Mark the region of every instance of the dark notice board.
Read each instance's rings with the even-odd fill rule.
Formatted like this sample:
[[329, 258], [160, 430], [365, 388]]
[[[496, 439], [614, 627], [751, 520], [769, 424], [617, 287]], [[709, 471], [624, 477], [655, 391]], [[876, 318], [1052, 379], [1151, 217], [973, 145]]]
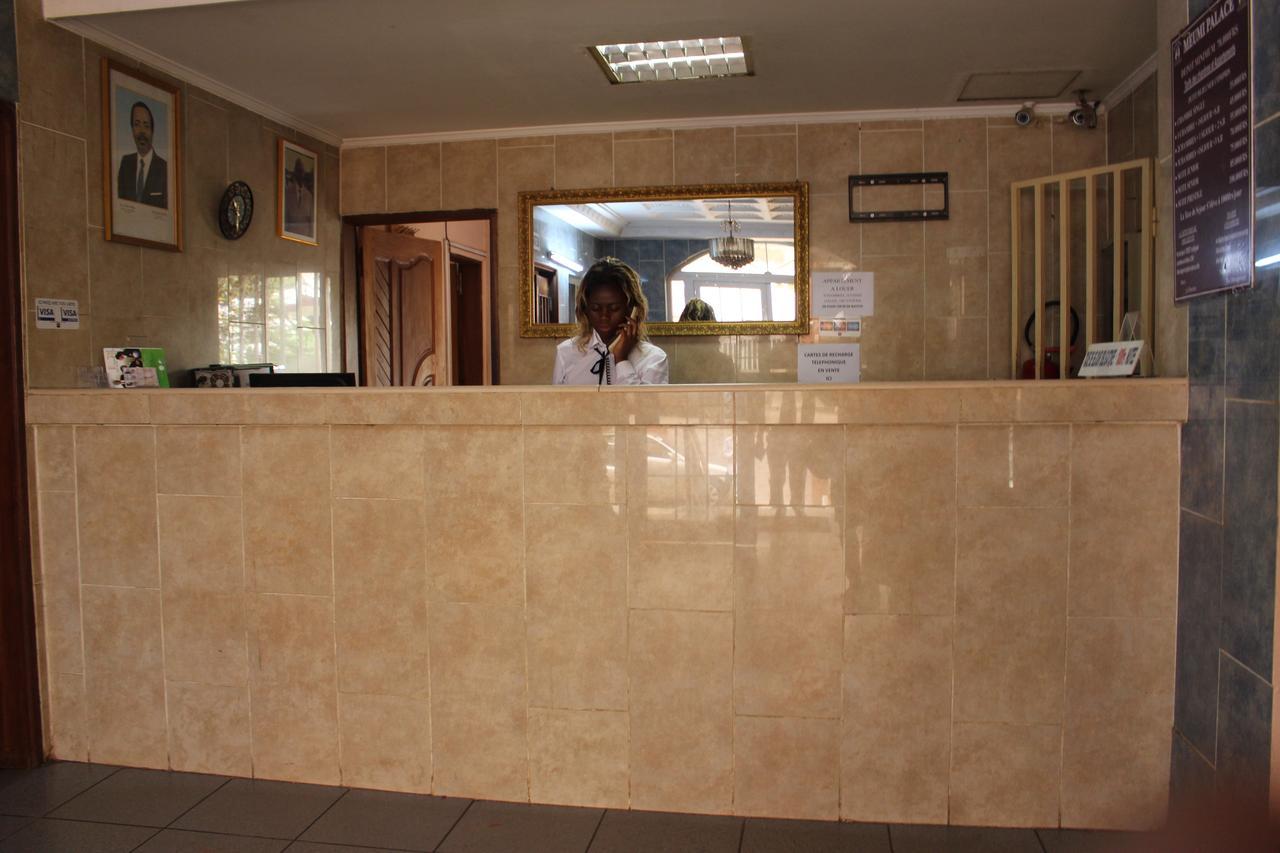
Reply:
[[1173, 126], [1173, 181], [1176, 300], [1252, 285], [1253, 245], [1250, 54], [1250, 0], [1219, 0], [1172, 40]]

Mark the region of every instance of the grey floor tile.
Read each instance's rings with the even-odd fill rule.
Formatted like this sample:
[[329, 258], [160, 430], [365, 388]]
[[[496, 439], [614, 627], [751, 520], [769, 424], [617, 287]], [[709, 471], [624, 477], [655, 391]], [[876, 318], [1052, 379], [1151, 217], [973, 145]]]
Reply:
[[587, 847], [602, 815], [602, 810], [583, 808], [477, 801], [470, 807], [439, 848], [442, 853], [508, 853], [517, 849], [523, 853], [582, 853]]
[[50, 814], [55, 818], [158, 827], [167, 826], [227, 781], [227, 777], [177, 772], [124, 768], [77, 796]]
[[133, 850], [157, 831], [152, 828], [146, 828], [72, 821], [41, 819], [34, 822], [21, 831], [0, 843], [0, 853], [126, 853]]
[[159, 833], [138, 849], [138, 853], [280, 853], [290, 842], [284, 840], [167, 829]]
[[591, 853], [627, 853], [679, 851], [683, 853], [733, 853], [738, 850], [743, 831], [743, 819], [736, 817], [611, 810], [607, 812], [590, 848]]
[[893, 825], [889, 828], [894, 853], [1042, 853], [1035, 830], [962, 827]]
[[891, 853], [888, 828], [885, 824], [863, 824], [817, 821], [752, 819], [747, 819], [741, 845], [741, 853]]
[[1036, 830], [1047, 853], [1117, 853], [1128, 850], [1143, 837], [1141, 833], [1133, 833], [1108, 831], [1046, 829]]
[[20, 771], [0, 789], [0, 814], [23, 816], [43, 816], [84, 791], [116, 772], [119, 768], [113, 766], [66, 762], [54, 762], [32, 770]]
[[30, 823], [32, 819], [28, 817], [22, 817], [0, 816], [0, 840], [9, 837], [25, 826]]
[[467, 799], [360, 790], [351, 790], [302, 835], [301, 840], [337, 844], [377, 846], [409, 851], [434, 851], [471, 802]]
[[335, 845], [314, 842], [296, 841], [287, 848], [286, 853], [399, 853], [399, 851], [389, 850], [374, 847]]
[[344, 788], [246, 779], [232, 779], [176, 822], [174, 828], [238, 835], [288, 839], [294, 839], [300, 834], [344, 793]]

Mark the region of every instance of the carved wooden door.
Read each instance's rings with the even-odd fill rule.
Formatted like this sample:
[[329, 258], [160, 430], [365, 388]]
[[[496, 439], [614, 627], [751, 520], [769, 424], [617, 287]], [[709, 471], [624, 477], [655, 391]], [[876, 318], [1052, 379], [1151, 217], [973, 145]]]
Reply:
[[417, 386], [450, 384], [444, 278], [446, 266], [441, 242], [404, 234], [366, 228], [361, 230], [362, 268], [362, 351], [364, 384], [372, 386]]

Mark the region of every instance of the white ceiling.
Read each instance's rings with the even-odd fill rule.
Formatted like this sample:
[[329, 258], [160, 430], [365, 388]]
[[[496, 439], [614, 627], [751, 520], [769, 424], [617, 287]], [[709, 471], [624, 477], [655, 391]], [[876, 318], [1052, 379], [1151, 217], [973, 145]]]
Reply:
[[[82, 32], [119, 44], [124, 42], [242, 94], [332, 138], [345, 139], [488, 129], [744, 115], [953, 107], [967, 76], [973, 72], [1080, 69], [1077, 83], [1100, 99], [1155, 53], [1155, 0], [629, 0], [247, 0], [231, 3], [113, 13], [66, 19]], [[754, 77], [612, 86], [584, 48], [590, 43], [741, 34], [750, 42]]]

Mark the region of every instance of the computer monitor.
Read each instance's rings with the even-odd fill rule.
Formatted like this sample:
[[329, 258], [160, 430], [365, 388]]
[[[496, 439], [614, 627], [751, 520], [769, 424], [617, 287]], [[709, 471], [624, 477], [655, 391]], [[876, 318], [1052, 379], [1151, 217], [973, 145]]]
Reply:
[[249, 374], [249, 388], [316, 387], [355, 387], [355, 373], [312, 373], [278, 372], [276, 373], [257, 373]]

